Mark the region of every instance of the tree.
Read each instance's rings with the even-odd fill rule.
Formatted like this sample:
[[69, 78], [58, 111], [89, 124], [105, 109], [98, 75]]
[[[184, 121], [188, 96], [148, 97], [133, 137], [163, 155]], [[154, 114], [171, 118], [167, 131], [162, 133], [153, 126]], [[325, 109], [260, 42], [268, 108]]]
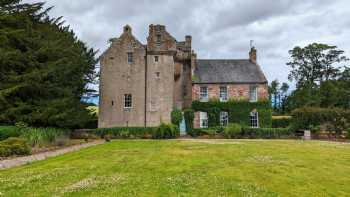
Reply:
[[34, 4], [23, 3], [19, 0], [5, 0], [0, 3], [0, 113], [0, 122], [4, 122], [10, 124], [17, 122], [24, 122], [33, 126], [40, 126], [44, 127], [48, 126], [73, 128], [81, 127], [89, 120], [90, 116], [85, 105], [80, 101], [83, 95], [93, 91], [89, 89], [87, 85], [94, 82], [96, 76], [95, 69], [96, 61], [95, 56], [96, 52], [92, 49], [88, 48], [82, 41], [78, 40], [75, 34], [68, 26], [64, 26], [61, 17], [57, 18], [53, 18], [49, 17], [48, 13], [51, 8], [43, 9], [44, 3], [32, 3]]
[[282, 114], [283, 113], [285, 113], [286, 107], [286, 102], [288, 95], [289, 86], [288, 84], [284, 82], [283, 84], [282, 82], [282, 85], [280, 89], [280, 93], [282, 94], [280, 94], [282, 98], [281, 101], [281, 106], [280, 106]]
[[334, 79], [339, 75], [339, 69], [333, 64], [343, 62], [349, 60], [344, 56], [341, 55], [345, 52], [342, 50], [338, 50], [336, 46], [332, 46], [325, 44], [314, 43], [302, 48], [298, 46], [288, 52], [292, 55], [291, 56], [292, 60], [286, 64], [291, 67], [292, 70], [288, 77], [291, 81], [295, 80], [297, 83], [297, 87], [308, 85], [309, 87], [319, 85], [321, 81], [326, 81]]
[[[277, 110], [278, 102], [279, 87], [279, 83], [277, 79], [273, 81], [272, 81], [269, 87], [269, 94], [272, 95], [273, 95], [274, 98], [272, 104], [273, 102], [274, 110]], [[271, 97], [273, 96], [269, 96]]]

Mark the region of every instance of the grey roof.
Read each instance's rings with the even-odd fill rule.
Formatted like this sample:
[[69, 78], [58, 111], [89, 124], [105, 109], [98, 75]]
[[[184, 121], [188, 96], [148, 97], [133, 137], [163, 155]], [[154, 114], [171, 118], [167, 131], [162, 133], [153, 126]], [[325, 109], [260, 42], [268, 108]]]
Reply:
[[267, 80], [259, 65], [252, 62], [248, 59], [240, 60], [210, 60], [198, 59], [196, 68], [195, 73], [194, 83], [267, 83]]

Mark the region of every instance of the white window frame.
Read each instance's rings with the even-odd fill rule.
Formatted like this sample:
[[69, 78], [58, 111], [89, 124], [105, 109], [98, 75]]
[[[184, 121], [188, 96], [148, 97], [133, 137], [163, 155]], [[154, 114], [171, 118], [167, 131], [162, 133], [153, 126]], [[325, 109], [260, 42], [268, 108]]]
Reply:
[[[208, 102], [209, 98], [208, 91], [208, 87], [206, 86], [201, 86], [200, 88], [200, 92], [199, 94], [201, 103], [202, 102]], [[206, 91], [201, 91], [204, 90]]]
[[224, 111], [221, 111], [220, 114], [220, 125], [223, 126], [227, 126], [229, 121], [229, 116], [228, 112]]
[[249, 98], [250, 102], [257, 102], [258, 100], [258, 87], [255, 85], [251, 85], [249, 89]]
[[127, 52], [127, 60], [128, 64], [133, 64], [134, 62], [134, 57], [133, 52]]
[[259, 128], [259, 116], [258, 112], [253, 111], [253, 112], [250, 113], [250, 126], [253, 128]]
[[208, 128], [208, 113], [206, 112], [199, 112], [200, 120], [200, 128]]
[[[228, 100], [228, 87], [226, 86], [220, 86], [219, 94], [220, 100], [220, 102], [227, 102]], [[226, 91], [223, 91], [224, 90]]]
[[132, 98], [132, 94], [125, 94], [124, 97], [124, 109], [131, 109], [133, 108], [133, 104], [132, 100], [133, 102]]

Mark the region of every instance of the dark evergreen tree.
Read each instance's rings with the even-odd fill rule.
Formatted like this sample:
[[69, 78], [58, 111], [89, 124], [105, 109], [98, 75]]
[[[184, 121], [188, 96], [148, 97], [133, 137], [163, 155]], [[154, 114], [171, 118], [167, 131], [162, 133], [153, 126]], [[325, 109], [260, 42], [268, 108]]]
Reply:
[[94, 82], [96, 74], [95, 69], [96, 62], [94, 50], [87, 47], [85, 43], [81, 42], [74, 33], [68, 26], [64, 26], [61, 18], [55, 18], [49, 17], [48, 13], [51, 8], [45, 9], [43, 3], [32, 3], [34, 4], [23, 3], [19, 0], [1, 0], [0, 6], [0, 122], [10, 123], [23, 122], [33, 126], [44, 126], [67, 127], [71, 128], [82, 127], [90, 118], [89, 114], [85, 106], [81, 101], [81, 97], [90, 92], [87, 85]]

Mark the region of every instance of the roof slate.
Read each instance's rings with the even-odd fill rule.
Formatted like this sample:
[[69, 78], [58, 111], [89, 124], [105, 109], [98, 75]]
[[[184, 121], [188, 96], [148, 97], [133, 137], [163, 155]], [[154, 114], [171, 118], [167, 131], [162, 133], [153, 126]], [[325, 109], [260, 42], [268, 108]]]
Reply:
[[239, 59], [233, 60], [216, 60], [212, 59], [208, 60], [202, 59], [198, 59], [197, 62], [197, 66], [196, 66], [194, 83], [250, 83], [248, 84], [255, 83], [267, 83], [267, 80], [259, 65], [252, 62], [248, 59], [244, 59], [240, 60]]

